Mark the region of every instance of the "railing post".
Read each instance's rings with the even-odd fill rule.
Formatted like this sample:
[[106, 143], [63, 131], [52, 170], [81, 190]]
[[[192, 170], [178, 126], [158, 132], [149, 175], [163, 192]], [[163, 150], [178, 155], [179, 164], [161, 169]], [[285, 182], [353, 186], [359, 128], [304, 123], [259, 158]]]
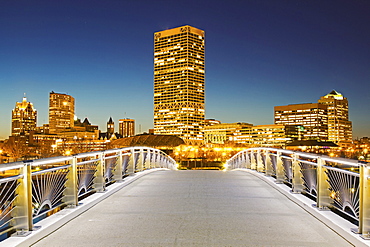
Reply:
[[155, 162], [154, 160], [155, 166], [156, 168], [160, 168], [160, 158], [159, 160], [160, 156], [159, 158], [159, 152], [157, 151], [155, 151], [155, 159], [154, 157]]
[[132, 174], [135, 173], [135, 156], [134, 151], [135, 151], [134, 149], [130, 149], [130, 153], [128, 159], [129, 159], [128, 164], [127, 170], [128, 174]]
[[243, 168], [245, 165], [245, 155], [242, 153], [238, 155], [238, 162], [235, 166], [235, 168]]
[[252, 155], [248, 154], [248, 151], [245, 152], [246, 162], [246, 166], [244, 166], [248, 169], [251, 169], [251, 160], [250, 156]]
[[105, 180], [104, 176], [105, 172], [105, 157], [104, 153], [101, 153], [97, 156], [99, 156], [99, 159], [96, 170], [95, 175], [93, 186], [94, 189], [98, 192], [104, 192], [105, 190]]
[[151, 149], [148, 149], [147, 152], [148, 152], [146, 160], [146, 167], [150, 167], [148, 168], [151, 169], [153, 168], [152, 160], [153, 152]]
[[268, 149], [266, 149], [264, 153], [264, 154], [266, 158], [265, 161], [266, 159], [265, 175], [267, 176], [271, 176], [273, 175], [272, 164], [271, 158]]
[[143, 150], [141, 147], [138, 153], [137, 165], [137, 169], [138, 171], [142, 171], [144, 170], [143, 165]]
[[359, 226], [358, 233], [360, 233], [362, 238], [366, 239], [370, 239], [370, 195], [369, 172], [369, 168], [366, 164], [361, 164], [360, 167], [360, 197], [359, 201], [360, 205], [359, 220]]
[[293, 154], [292, 167], [292, 177], [293, 175], [292, 182], [292, 192], [295, 193], [300, 193], [303, 191], [304, 187], [304, 182], [302, 178], [300, 163], [298, 159], [299, 158], [298, 154]]
[[163, 159], [161, 158], [163, 158], [160, 152], [158, 152], [158, 160], [157, 158], [158, 162], [158, 167], [160, 168], [164, 168], [163, 161]]
[[151, 169], [150, 160], [150, 156], [151, 158], [150, 153], [151, 155], [150, 149], [146, 149], [146, 155], [144, 163], [145, 169]]
[[317, 160], [317, 208], [322, 209], [326, 209], [330, 204], [330, 195], [328, 179], [327, 175], [325, 172], [325, 162], [322, 158], [318, 157]]
[[276, 157], [276, 183], [283, 183], [285, 180], [285, 176], [283, 162], [281, 152], [277, 152]]
[[16, 206], [14, 210], [13, 219], [14, 224], [16, 232], [16, 235], [20, 236], [24, 236], [28, 235], [33, 228], [32, 207], [32, 181], [31, 166], [31, 162], [24, 162], [23, 168], [20, 168], [20, 173], [23, 177], [18, 180], [19, 184], [16, 190], [17, 197], [14, 203]]
[[65, 186], [63, 201], [64, 202], [66, 203], [68, 207], [76, 207], [78, 204], [78, 194], [77, 183], [78, 179], [77, 170], [77, 157], [73, 156], [71, 165], [68, 168], [68, 172], [66, 181]]
[[251, 165], [251, 169], [257, 170], [257, 163], [254, 152], [255, 151], [251, 150], [250, 155], [250, 159], [251, 163], [250, 161]]
[[115, 181], [120, 182], [123, 180], [123, 159], [122, 150], [120, 150], [118, 154], [117, 163], [115, 167], [114, 173], [114, 177], [113, 177]]
[[264, 167], [261, 151], [261, 149], [258, 149], [257, 154], [257, 165], [256, 170], [259, 172], [264, 172]]

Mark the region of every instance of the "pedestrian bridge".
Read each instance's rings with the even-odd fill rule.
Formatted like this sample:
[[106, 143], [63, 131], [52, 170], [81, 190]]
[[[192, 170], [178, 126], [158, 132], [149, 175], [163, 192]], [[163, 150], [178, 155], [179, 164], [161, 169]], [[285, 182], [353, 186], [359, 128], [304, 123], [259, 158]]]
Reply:
[[130, 148], [82, 154], [69, 157], [63, 157], [0, 165], [3, 176], [0, 180], [1, 231], [2, 239], [0, 246], [201, 246], [366, 246], [368, 230], [366, 199], [361, 193], [367, 193], [367, 166], [354, 161], [274, 149], [248, 149], [237, 154], [225, 164], [226, 171], [204, 170], [176, 170], [175, 161], [158, 150], [147, 148]]

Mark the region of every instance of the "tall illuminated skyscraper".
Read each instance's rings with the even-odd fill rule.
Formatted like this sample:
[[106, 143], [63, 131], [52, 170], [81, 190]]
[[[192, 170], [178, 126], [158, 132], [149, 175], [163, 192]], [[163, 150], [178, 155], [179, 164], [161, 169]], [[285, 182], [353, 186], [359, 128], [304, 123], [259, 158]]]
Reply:
[[16, 102], [15, 108], [12, 111], [12, 136], [28, 135], [31, 131], [35, 130], [37, 121], [37, 112], [34, 108], [32, 103], [28, 102], [26, 97], [23, 97], [23, 98], [22, 102]]
[[328, 109], [327, 111], [328, 115], [328, 140], [340, 145], [341, 146], [346, 146], [352, 144], [352, 123], [349, 119], [348, 108], [348, 102], [347, 98], [343, 97], [344, 96], [334, 90], [326, 95], [321, 97], [318, 102], [322, 104], [327, 105]]
[[154, 33], [154, 133], [159, 134], [176, 135], [180, 137], [188, 144], [197, 144], [202, 142], [203, 138], [203, 131], [205, 116], [205, 35], [204, 31], [187, 25]]
[[52, 91], [49, 98], [49, 128], [50, 133], [56, 133], [70, 129], [74, 127], [74, 122], [75, 102], [72, 96], [66, 94], [56, 93]]

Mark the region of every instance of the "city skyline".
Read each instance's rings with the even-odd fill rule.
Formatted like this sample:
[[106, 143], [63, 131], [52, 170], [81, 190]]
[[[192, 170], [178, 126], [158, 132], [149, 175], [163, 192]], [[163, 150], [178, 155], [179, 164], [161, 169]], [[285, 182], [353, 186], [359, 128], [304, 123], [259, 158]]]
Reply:
[[[353, 124], [353, 137], [370, 136], [370, 70], [370, 52], [368, 48], [370, 37], [366, 27], [370, 20], [370, 3], [366, 1], [347, 2], [343, 1], [310, 2], [300, 1], [237, 1], [226, 4], [222, 1], [192, 1], [184, 3], [141, 1], [134, 2], [106, 1], [92, 1], [88, 4], [66, 1], [62, 3], [17, 1], [3, 4], [0, 10], [0, 35], [5, 38], [0, 40], [0, 82], [1, 88], [0, 121], [0, 139], [6, 139], [11, 133], [11, 112], [16, 102], [20, 101], [24, 93], [38, 112], [38, 127], [48, 122], [48, 96], [51, 91], [69, 94], [75, 98], [76, 114], [79, 119], [87, 118], [103, 130], [110, 116], [116, 121], [126, 117], [134, 119], [143, 132], [153, 127], [153, 34], [158, 31], [189, 24], [207, 32], [206, 67], [206, 118], [216, 118], [224, 123], [245, 122], [256, 125], [273, 123], [273, 106], [304, 103], [313, 103], [320, 97], [333, 90], [340, 92], [349, 100], [349, 119]], [[159, 13], [177, 13], [165, 15]]]

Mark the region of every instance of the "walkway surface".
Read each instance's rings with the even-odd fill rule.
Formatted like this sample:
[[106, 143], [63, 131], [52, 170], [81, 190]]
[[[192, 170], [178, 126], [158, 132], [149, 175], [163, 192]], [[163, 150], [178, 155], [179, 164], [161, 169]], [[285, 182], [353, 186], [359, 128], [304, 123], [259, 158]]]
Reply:
[[133, 182], [68, 223], [34, 245], [35, 246], [182, 246], [334, 246], [351, 246], [348, 242], [287, 198], [264, 181], [249, 173], [238, 171], [160, 171], [151, 173]]

